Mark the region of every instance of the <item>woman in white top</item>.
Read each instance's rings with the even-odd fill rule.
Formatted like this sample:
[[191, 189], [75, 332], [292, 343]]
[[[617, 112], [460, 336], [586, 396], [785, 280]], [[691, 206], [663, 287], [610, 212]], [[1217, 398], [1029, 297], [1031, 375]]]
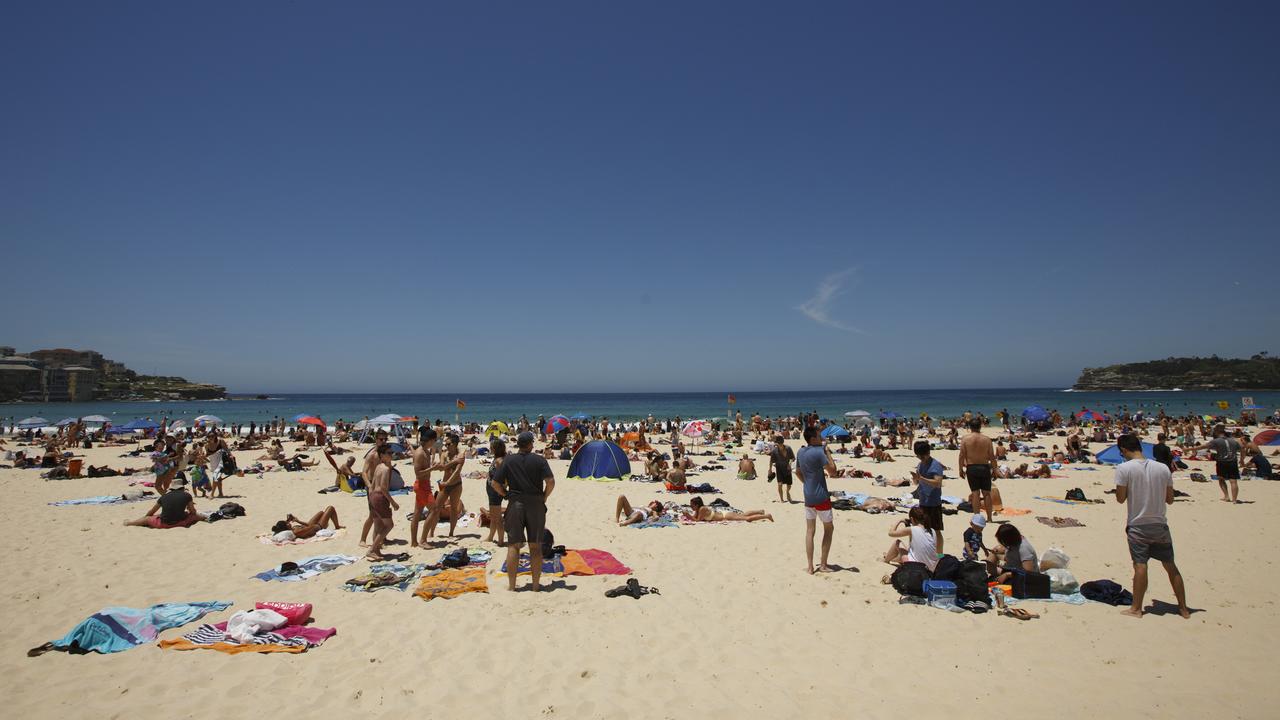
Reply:
[[[924, 510], [918, 506], [910, 510], [908, 520], [899, 520], [891, 529], [888, 534], [895, 539], [884, 556], [884, 562], [898, 566], [904, 562], [918, 562], [923, 564], [932, 572], [936, 567], [943, 543], [941, 533], [928, 527], [928, 520]], [[908, 547], [903, 549], [901, 538], [910, 538]]]

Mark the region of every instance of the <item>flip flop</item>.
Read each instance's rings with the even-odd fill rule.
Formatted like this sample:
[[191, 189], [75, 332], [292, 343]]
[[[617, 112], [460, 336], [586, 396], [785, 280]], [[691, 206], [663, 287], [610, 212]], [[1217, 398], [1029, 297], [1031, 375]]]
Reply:
[[1028, 612], [1027, 610], [1019, 608], [1006, 608], [1003, 614], [1013, 618], [1026, 621], [1027, 620], [1039, 618], [1038, 614]]

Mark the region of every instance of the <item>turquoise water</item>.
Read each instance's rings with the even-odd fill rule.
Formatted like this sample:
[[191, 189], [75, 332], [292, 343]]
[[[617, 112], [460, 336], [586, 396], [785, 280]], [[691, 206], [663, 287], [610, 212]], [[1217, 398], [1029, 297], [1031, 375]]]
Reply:
[[[627, 394], [502, 394], [462, 396], [467, 409], [455, 410], [455, 396], [414, 394], [297, 394], [262, 400], [57, 403], [0, 404], [0, 417], [18, 419], [37, 415], [55, 423], [62, 418], [101, 414], [122, 424], [138, 417], [188, 419], [211, 413], [229, 422], [264, 422], [276, 417], [290, 418], [300, 413], [316, 414], [328, 421], [353, 420], [390, 413], [420, 417], [482, 421], [559, 414], [583, 414], [627, 420], [648, 416], [684, 418], [722, 416], [727, 412], [726, 393], [631, 393]], [[1217, 401], [1229, 401], [1231, 414], [1239, 414], [1241, 395], [1251, 395], [1267, 414], [1280, 407], [1280, 392], [1145, 392], [1099, 393], [1069, 392], [1047, 389], [1024, 389], [765, 392], [740, 392], [734, 407], [748, 417], [753, 411], [770, 417], [814, 410], [827, 417], [839, 417], [845, 412], [861, 408], [875, 414], [883, 409], [907, 416], [926, 412], [935, 417], [955, 417], [967, 411], [982, 412], [990, 416], [1003, 407], [1015, 414], [1032, 403], [1067, 413], [1085, 406], [1098, 411], [1164, 407], [1168, 414], [1217, 413]]]

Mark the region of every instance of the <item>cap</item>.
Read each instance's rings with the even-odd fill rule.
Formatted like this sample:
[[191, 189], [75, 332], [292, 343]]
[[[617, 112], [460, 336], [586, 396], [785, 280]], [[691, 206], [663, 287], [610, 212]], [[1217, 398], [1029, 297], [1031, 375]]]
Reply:
[[971, 524], [979, 528], [984, 528], [987, 522], [985, 516], [979, 513], [980, 514], [975, 514], [971, 520]]
[[171, 486], [176, 487], [185, 487], [188, 482], [186, 478], [180, 475], [172, 479]]
[[517, 445], [531, 445], [534, 440], [534, 436], [532, 432], [524, 431], [517, 436]]

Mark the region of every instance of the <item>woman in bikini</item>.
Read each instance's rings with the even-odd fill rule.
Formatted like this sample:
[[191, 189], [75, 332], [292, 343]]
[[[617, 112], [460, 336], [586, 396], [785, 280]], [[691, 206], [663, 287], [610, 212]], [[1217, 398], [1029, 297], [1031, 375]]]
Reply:
[[305, 522], [290, 513], [285, 519], [274, 524], [272, 528], [273, 534], [288, 530], [293, 532], [297, 539], [306, 539], [312, 537], [320, 530], [331, 524], [334, 530], [342, 529], [334, 507], [330, 506], [317, 513]]
[[650, 502], [647, 506], [634, 509], [625, 495], [620, 495], [616, 502], [614, 519], [620, 527], [636, 524], [658, 519], [662, 515], [664, 508], [661, 502], [657, 500]]
[[709, 506], [705, 505], [702, 499], [699, 495], [691, 499], [690, 504], [694, 511], [694, 520], [704, 522], [738, 521], [753, 522], [764, 520], [774, 521], [772, 515], [762, 510], [750, 510], [743, 512], [728, 512], [720, 510], [714, 510]]

